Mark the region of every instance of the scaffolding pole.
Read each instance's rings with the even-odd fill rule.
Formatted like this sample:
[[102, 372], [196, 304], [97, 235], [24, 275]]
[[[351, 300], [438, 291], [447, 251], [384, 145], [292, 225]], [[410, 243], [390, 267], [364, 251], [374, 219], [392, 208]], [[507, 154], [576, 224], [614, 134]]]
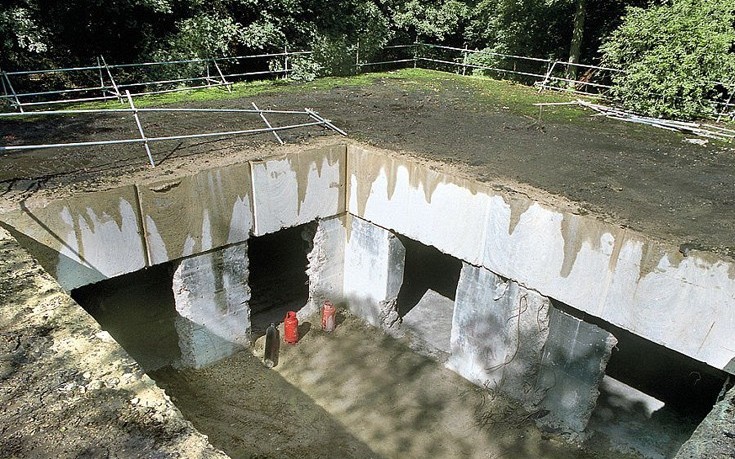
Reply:
[[317, 121], [321, 124], [333, 130], [343, 136], [347, 136], [346, 132], [337, 127], [328, 120], [320, 116], [318, 113], [311, 109], [305, 108], [306, 113], [313, 119]]
[[[261, 118], [269, 129], [273, 129], [272, 125], [271, 124], [265, 116], [264, 114], [257, 106], [253, 101], [252, 105], [256, 111], [257, 111]], [[279, 144], [283, 145], [285, 144], [284, 142], [275, 130], [271, 130], [274, 136], [279, 143]]]
[[125, 93], [130, 106], [133, 111], [134, 118], [143, 142], [149, 160], [152, 167], [155, 167], [155, 163], [153, 158], [149, 147], [148, 140], [145, 135], [137, 110], [134, 105], [133, 100], [128, 90], [126, 90]]
[[222, 85], [226, 85], [228, 92], [232, 92], [232, 84], [226, 80], [226, 79], [217, 62], [216, 59], [212, 59], [212, 61], [220, 77]]
[[113, 87], [115, 92], [114, 94], [119, 100], [122, 104], [123, 101], [118, 85], [117, 85], [111, 72], [111, 70], [103, 56], [99, 56], [102, 62]]

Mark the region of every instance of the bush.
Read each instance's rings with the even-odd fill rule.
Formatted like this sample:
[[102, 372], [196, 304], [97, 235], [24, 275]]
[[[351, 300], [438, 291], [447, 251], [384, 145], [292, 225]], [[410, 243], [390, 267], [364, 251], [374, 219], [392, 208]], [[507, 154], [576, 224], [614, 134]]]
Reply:
[[618, 68], [626, 72], [614, 75], [612, 95], [628, 109], [652, 116], [680, 118], [694, 118], [712, 114], [716, 108], [713, 99], [719, 82], [729, 82], [735, 73], [735, 30], [733, 26], [735, 8], [731, 0], [676, 0], [671, 4], [657, 5], [647, 9], [629, 8], [622, 24], [601, 47], [604, 65]]

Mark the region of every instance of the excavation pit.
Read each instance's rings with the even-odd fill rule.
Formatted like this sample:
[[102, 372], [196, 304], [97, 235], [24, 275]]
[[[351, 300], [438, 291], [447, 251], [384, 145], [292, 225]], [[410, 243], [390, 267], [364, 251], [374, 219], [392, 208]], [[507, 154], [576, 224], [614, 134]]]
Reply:
[[[712, 407], [726, 383], [727, 373], [713, 366], [717, 358], [685, 346], [676, 352], [652, 341], [666, 339], [667, 330], [629, 322], [613, 309], [594, 309], [600, 301], [622, 302], [621, 287], [602, 293], [585, 283], [596, 276], [608, 283], [629, 282], [646, 298], [647, 281], [667, 270], [679, 271], [688, 261], [652, 267], [626, 259], [642, 239], [606, 224], [440, 172], [392, 153], [352, 144], [327, 146], [279, 157], [207, 170], [158, 182], [139, 183], [12, 213], [5, 221], [77, 300], [171, 396], [186, 417], [219, 448], [235, 457], [250, 454], [277, 455], [281, 446], [308, 457], [321, 455], [325, 448], [346, 457], [397, 456], [478, 456], [481, 451], [541, 457], [592, 457], [604, 445], [605, 455], [671, 457]], [[303, 327], [299, 345], [282, 345], [278, 367], [269, 371], [260, 362], [264, 330], [271, 321], [280, 325], [287, 310], [297, 311]], [[319, 310], [325, 299], [336, 303], [341, 313], [337, 332], [328, 335], [319, 329]], [[641, 441], [631, 434], [643, 424], [659, 441]], [[689, 288], [668, 274], [659, 280], [686, 295]], [[110, 258], [111, 241], [127, 249], [127, 257]], [[645, 353], [643, 368], [625, 364]], [[652, 307], [638, 303], [638, 320]], [[665, 261], [672, 257], [665, 247], [656, 248]], [[681, 352], [712, 359], [705, 364]], [[583, 447], [563, 441], [572, 434]], [[686, 269], [712, 269], [699, 262]], [[669, 376], [672, 384], [655, 382]], [[620, 272], [631, 268], [634, 278]]]

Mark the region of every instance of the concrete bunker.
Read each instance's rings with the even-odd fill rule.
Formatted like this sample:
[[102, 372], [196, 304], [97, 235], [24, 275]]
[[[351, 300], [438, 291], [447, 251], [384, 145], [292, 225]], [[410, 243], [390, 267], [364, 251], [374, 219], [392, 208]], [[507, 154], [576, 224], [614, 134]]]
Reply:
[[[693, 378], [708, 387], [698, 409], [710, 408], [715, 387], [720, 390], [730, 356], [718, 350], [731, 334], [691, 311], [705, 294], [711, 305], [725, 304], [733, 290], [725, 263], [677, 257], [677, 251], [644, 241], [641, 237], [577, 215], [571, 215], [516, 196], [497, 195], [493, 190], [420, 167], [403, 158], [356, 147], [336, 146], [291, 158], [260, 161], [202, 173], [165, 184], [127, 186], [122, 192], [104, 191], [102, 210], [94, 210], [94, 197], [87, 195], [77, 204], [66, 202], [29, 210], [8, 223], [45, 251], [39, 257], [47, 270], [69, 289], [94, 313], [96, 296], [139, 279], [159, 278], [158, 288], [170, 288], [181, 366], [199, 368], [229, 357], [248, 346], [269, 321], [281, 321], [285, 309], [300, 309], [304, 315], [316, 312], [323, 299], [332, 299], [372, 324], [391, 332], [408, 331], [434, 346], [446, 366], [471, 382], [506, 394], [537, 414], [540, 423], [554, 429], [580, 432], [605, 418], [594, 414], [606, 373], [651, 394], [653, 389], [637, 379], [665, 379], [666, 371], [625, 375], [625, 365], [642, 353], [663, 356], [647, 344], [683, 337], [669, 346], [699, 366], [689, 366], [683, 359], [663, 359], [689, 381], [689, 385], [667, 387], [671, 403], [689, 398]], [[693, 323], [693, 334], [658, 326], [656, 320], [663, 309]], [[425, 322], [411, 320], [424, 314], [428, 291], [444, 305]], [[110, 256], [109, 240], [122, 240], [132, 255], [121, 261]], [[171, 231], [162, 223], [176, 221], [184, 208], [185, 231]], [[142, 276], [96, 284], [101, 278], [118, 278], [136, 270]], [[727, 309], [713, 317], [733, 315]]]

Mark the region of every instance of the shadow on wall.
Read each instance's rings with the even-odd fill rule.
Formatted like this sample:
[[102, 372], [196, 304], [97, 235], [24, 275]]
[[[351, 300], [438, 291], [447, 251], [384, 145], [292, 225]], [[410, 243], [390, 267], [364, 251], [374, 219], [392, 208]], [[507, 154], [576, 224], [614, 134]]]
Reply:
[[401, 318], [405, 317], [419, 302], [429, 290], [433, 290], [442, 296], [454, 301], [456, 296], [456, 291], [462, 266], [462, 262], [458, 259], [443, 253], [437, 249], [401, 235], [396, 235], [405, 248], [405, 259], [403, 283], [399, 292], [397, 302], [398, 313]]
[[175, 322], [178, 315], [175, 308], [172, 287], [172, 264], [166, 263], [143, 270], [76, 289], [71, 292], [72, 298], [86, 310], [100, 325], [102, 329], [106, 331], [147, 371], [157, 369], [177, 362], [180, 357], [179, 342]]

